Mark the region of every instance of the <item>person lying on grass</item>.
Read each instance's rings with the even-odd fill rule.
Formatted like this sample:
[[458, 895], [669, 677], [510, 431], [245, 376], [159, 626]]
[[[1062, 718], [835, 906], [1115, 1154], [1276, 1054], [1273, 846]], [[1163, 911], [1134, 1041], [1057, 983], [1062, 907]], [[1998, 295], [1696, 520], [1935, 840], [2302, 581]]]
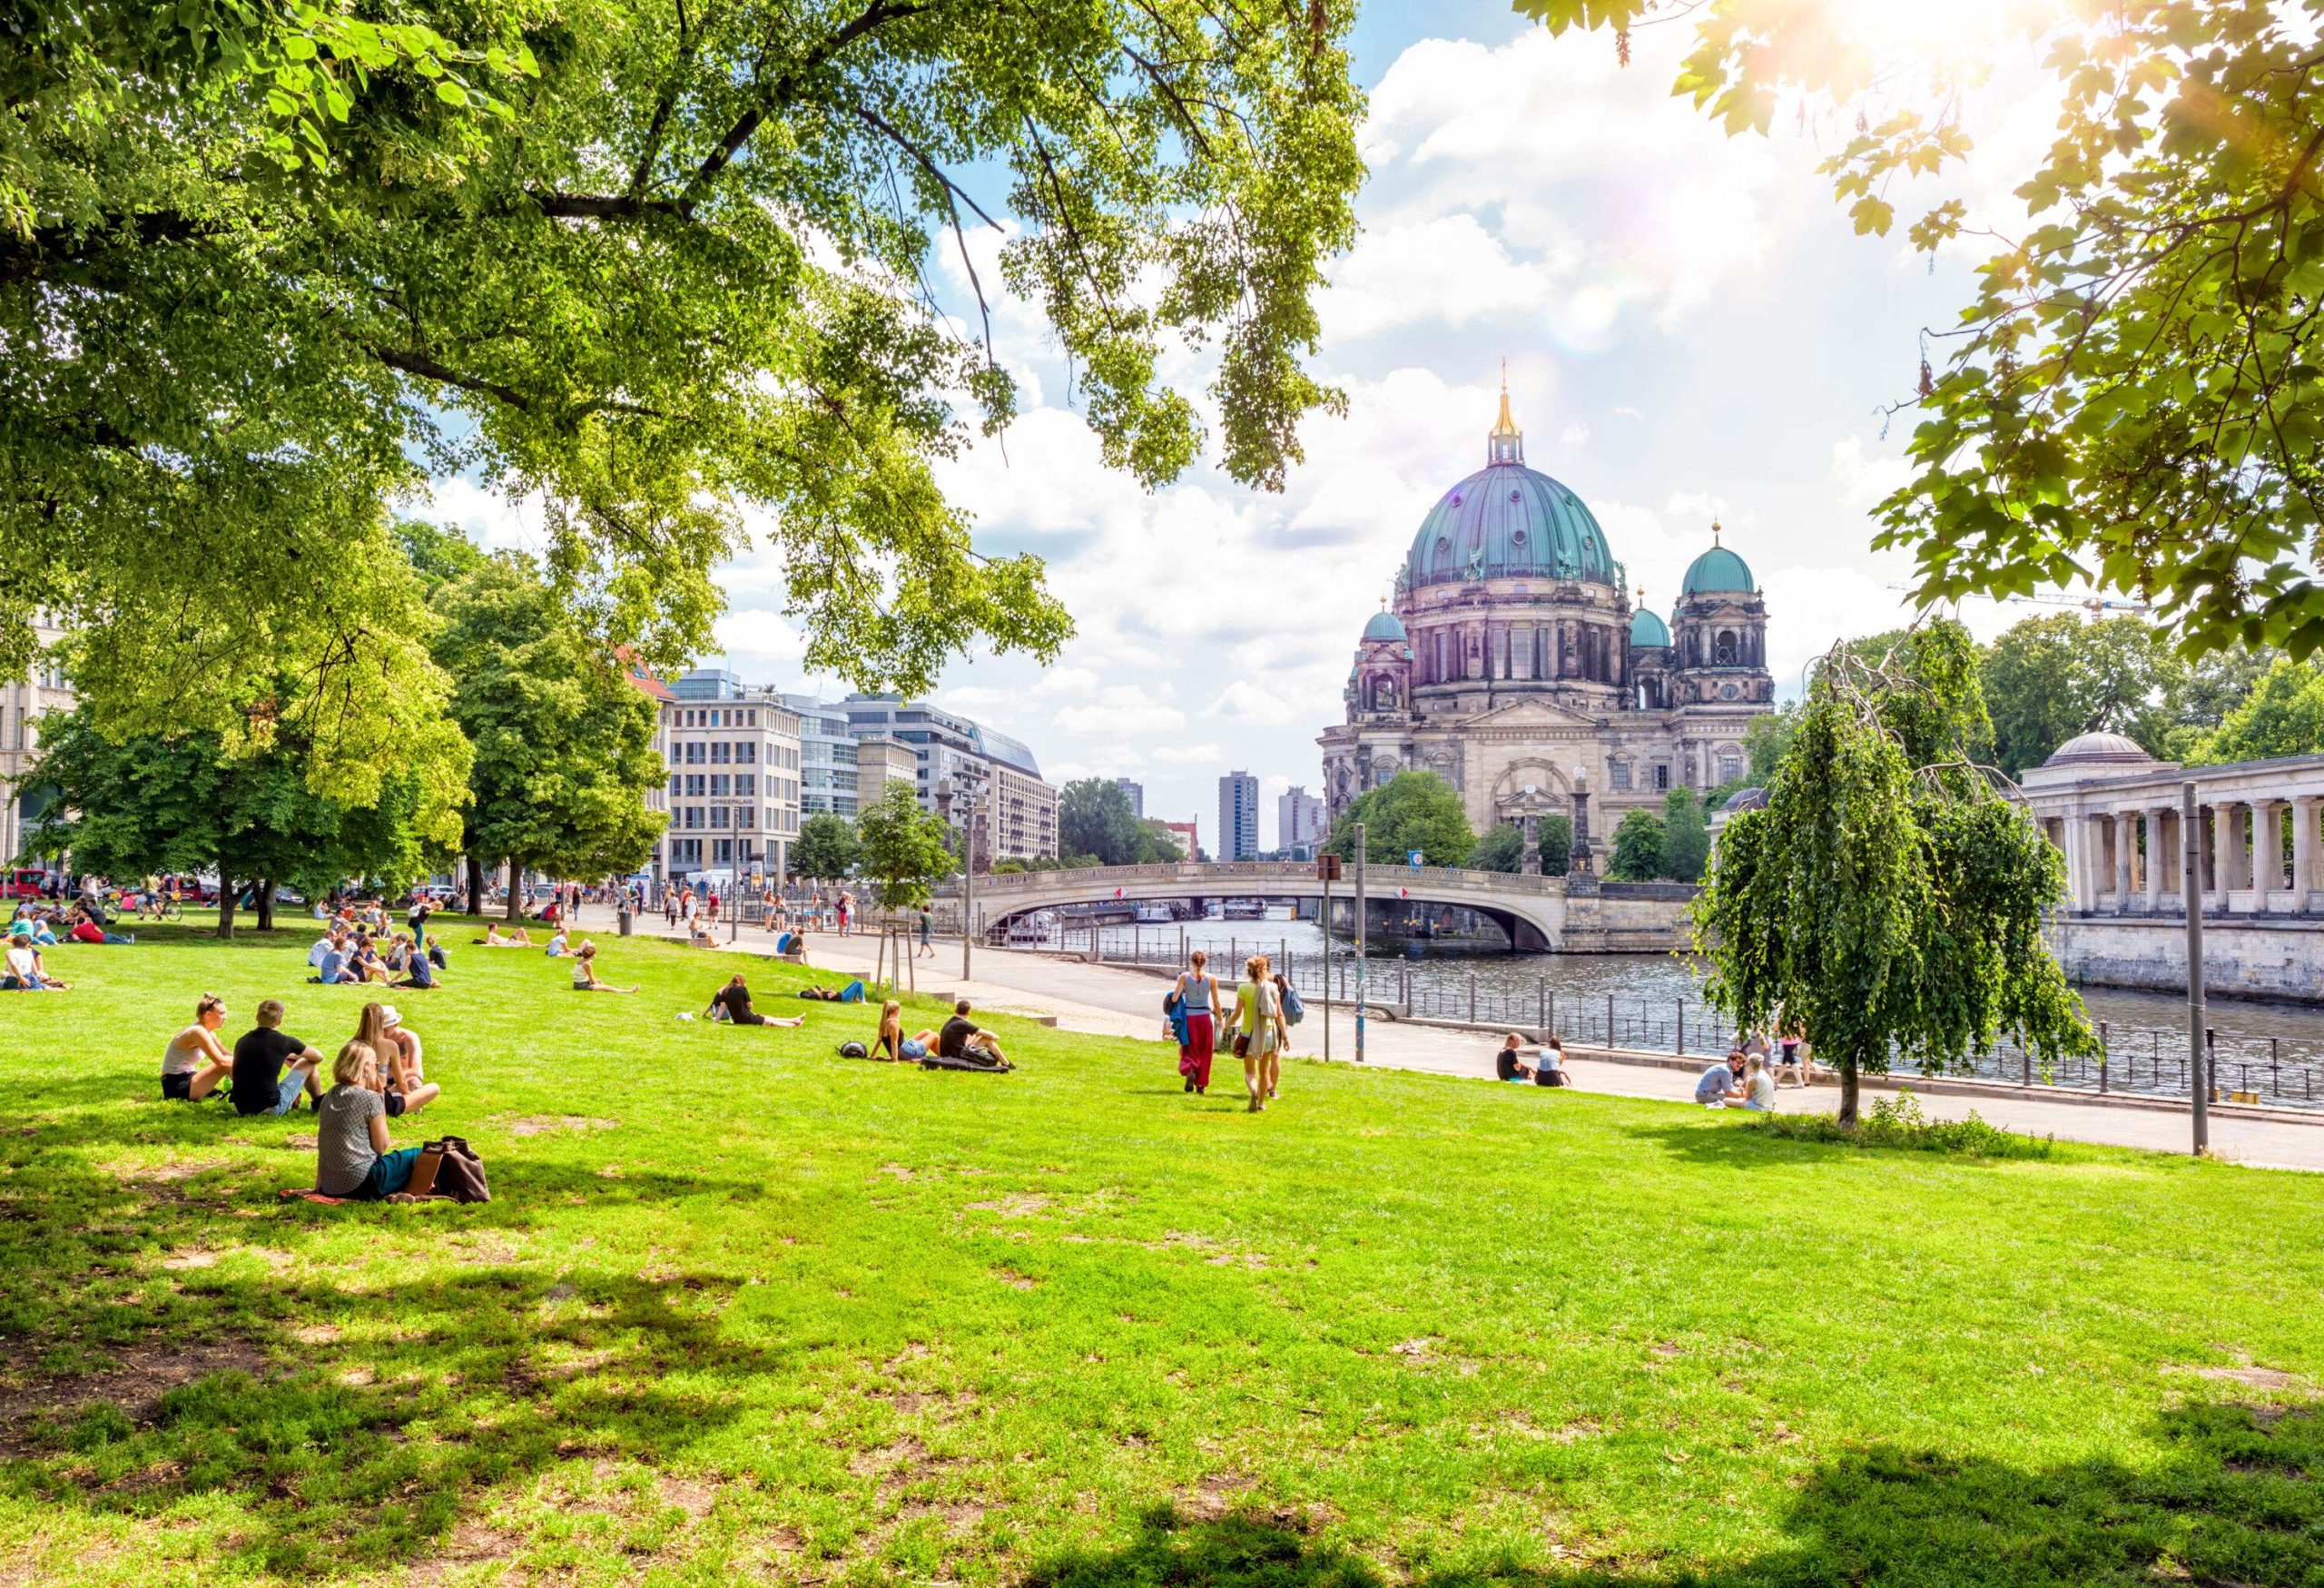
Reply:
[[740, 1025], [797, 1027], [804, 1023], [803, 1017], [773, 1017], [754, 1011], [743, 973], [737, 972], [714, 996], [706, 1011], [707, 1019]]
[[471, 941], [476, 946], [500, 947], [535, 947], [527, 929], [521, 926], [512, 926], [506, 934], [494, 926], [488, 925], [485, 936]]
[[14, 924], [4, 959], [0, 959], [0, 990], [28, 991], [68, 991], [68, 984], [47, 974], [41, 956], [25, 922], [19, 922]]
[[318, 1104], [316, 1191], [326, 1196], [376, 1201], [402, 1191], [409, 1186], [420, 1148], [392, 1148], [378, 1056], [366, 1043], [351, 1040], [340, 1049], [332, 1065], [333, 1085]]
[[233, 1049], [233, 1103], [239, 1116], [290, 1114], [303, 1090], [319, 1101], [322, 1090], [316, 1075], [324, 1059], [319, 1050], [281, 1031], [286, 1010], [281, 1000], [263, 1000], [255, 1010], [256, 1027], [240, 1039]]
[[867, 1056], [877, 1061], [914, 1062], [923, 1060], [939, 1038], [933, 1030], [924, 1030], [909, 1038], [903, 1034], [900, 1001], [891, 1000], [884, 1004], [876, 1038]]
[[66, 934], [75, 942], [88, 944], [134, 945], [134, 935], [110, 932], [85, 914], [75, 912]]
[[616, 987], [606, 982], [599, 976], [595, 962], [597, 946], [592, 942], [584, 942], [576, 958], [572, 983], [575, 991], [635, 993], [639, 990], [637, 986]]
[[945, 1058], [986, 1060], [997, 1066], [1010, 1066], [994, 1033], [980, 1028], [969, 1017], [971, 1007], [968, 999], [956, 1001], [954, 1016], [946, 1022], [938, 1035], [937, 1055]]
[[422, 1066], [423, 1046], [417, 1035], [403, 1025], [399, 1011], [392, 1005], [372, 1002], [363, 1007], [354, 1040], [370, 1049], [379, 1062], [379, 1076], [389, 1118], [418, 1111], [440, 1094], [440, 1087], [426, 1081]]
[[162, 1093], [165, 1100], [199, 1100], [210, 1095], [219, 1083], [232, 1073], [232, 1059], [214, 1034], [222, 1025], [227, 1008], [220, 996], [204, 993], [198, 1001], [193, 1023], [174, 1035], [165, 1048], [162, 1071]]

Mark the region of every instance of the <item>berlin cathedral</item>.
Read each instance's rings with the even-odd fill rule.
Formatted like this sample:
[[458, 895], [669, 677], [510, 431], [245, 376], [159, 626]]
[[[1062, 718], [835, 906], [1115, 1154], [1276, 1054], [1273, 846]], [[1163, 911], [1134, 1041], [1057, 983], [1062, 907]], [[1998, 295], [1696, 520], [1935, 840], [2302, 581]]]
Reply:
[[1425, 518], [1394, 580], [1393, 598], [1366, 623], [1345, 685], [1345, 720], [1320, 735], [1328, 813], [1334, 822], [1358, 794], [1407, 769], [1433, 771], [1461, 794], [1474, 830], [1571, 807], [1574, 794], [1587, 793], [1591, 847], [1600, 858], [1628, 809], [1659, 809], [1672, 786], [1705, 792], [1744, 775], [1742, 734], [1752, 716], [1773, 709], [1773, 682], [1765, 662], [1765, 604], [1742, 557], [1717, 542], [1689, 566], [1668, 622], [1632, 596], [1599, 524], [1581, 498], [1561, 482], [1528, 468], [1504, 387], [1485, 467], [1452, 488]]

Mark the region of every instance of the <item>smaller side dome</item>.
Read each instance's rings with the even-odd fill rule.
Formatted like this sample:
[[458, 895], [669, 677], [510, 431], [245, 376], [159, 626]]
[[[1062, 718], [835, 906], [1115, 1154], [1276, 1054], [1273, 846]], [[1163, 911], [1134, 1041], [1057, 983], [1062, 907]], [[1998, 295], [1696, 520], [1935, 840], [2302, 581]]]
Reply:
[[1765, 809], [1768, 804], [1767, 791], [1762, 787], [1746, 787], [1734, 793], [1718, 807], [1721, 813], [1729, 814]]
[[1405, 628], [1399, 617], [1393, 613], [1384, 609], [1374, 614], [1367, 622], [1363, 632], [1363, 642], [1366, 644], [1388, 642], [1403, 644], [1408, 639]]
[[1682, 597], [1720, 593], [1750, 593], [1758, 588], [1746, 562], [1733, 551], [1718, 545], [1698, 557], [1688, 567], [1682, 584]]
[[2154, 765], [2154, 758], [2134, 741], [2123, 735], [2107, 732], [2092, 732], [2076, 736], [2058, 747], [2043, 764], [2046, 767], [2086, 765]]
[[1634, 613], [1630, 624], [1630, 643], [1635, 648], [1669, 647], [1672, 643], [1669, 630], [1661, 617], [1650, 610], [1641, 608]]

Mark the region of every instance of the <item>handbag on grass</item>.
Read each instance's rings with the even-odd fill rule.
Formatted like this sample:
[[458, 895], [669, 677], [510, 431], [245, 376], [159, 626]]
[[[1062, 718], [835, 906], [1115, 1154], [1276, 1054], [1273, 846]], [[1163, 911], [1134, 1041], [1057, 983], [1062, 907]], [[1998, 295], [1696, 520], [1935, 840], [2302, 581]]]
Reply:
[[443, 1159], [445, 1144], [441, 1141], [428, 1141], [424, 1144], [405, 1189], [408, 1194], [416, 1199], [431, 1196]]
[[454, 1136], [445, 1138], [440, 1144], [441, 1160], [436, 1171], [431, 1193], [434, 1197], [466, 1203], [488, 1202], [491, 1198], [482, 1163], [464, 1138]]

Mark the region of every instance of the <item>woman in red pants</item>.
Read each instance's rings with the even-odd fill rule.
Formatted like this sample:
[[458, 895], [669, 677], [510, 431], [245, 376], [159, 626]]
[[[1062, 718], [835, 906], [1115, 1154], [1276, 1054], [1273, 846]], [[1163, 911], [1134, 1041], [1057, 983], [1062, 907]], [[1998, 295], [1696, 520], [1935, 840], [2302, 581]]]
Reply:
[[1186, 1080], [1185, 1090], [1199, 1094], [1206, 1092], [1217, 1031], [1221, 1021], [1216, 979], [1206, 972], [1206, 952], [1197, 947], [1189, 954], [1189, 969], [1179, 975], [1174, 988], [1184, 1017], [1186, 1039], [1181, 1047], [1179, 1069]]

